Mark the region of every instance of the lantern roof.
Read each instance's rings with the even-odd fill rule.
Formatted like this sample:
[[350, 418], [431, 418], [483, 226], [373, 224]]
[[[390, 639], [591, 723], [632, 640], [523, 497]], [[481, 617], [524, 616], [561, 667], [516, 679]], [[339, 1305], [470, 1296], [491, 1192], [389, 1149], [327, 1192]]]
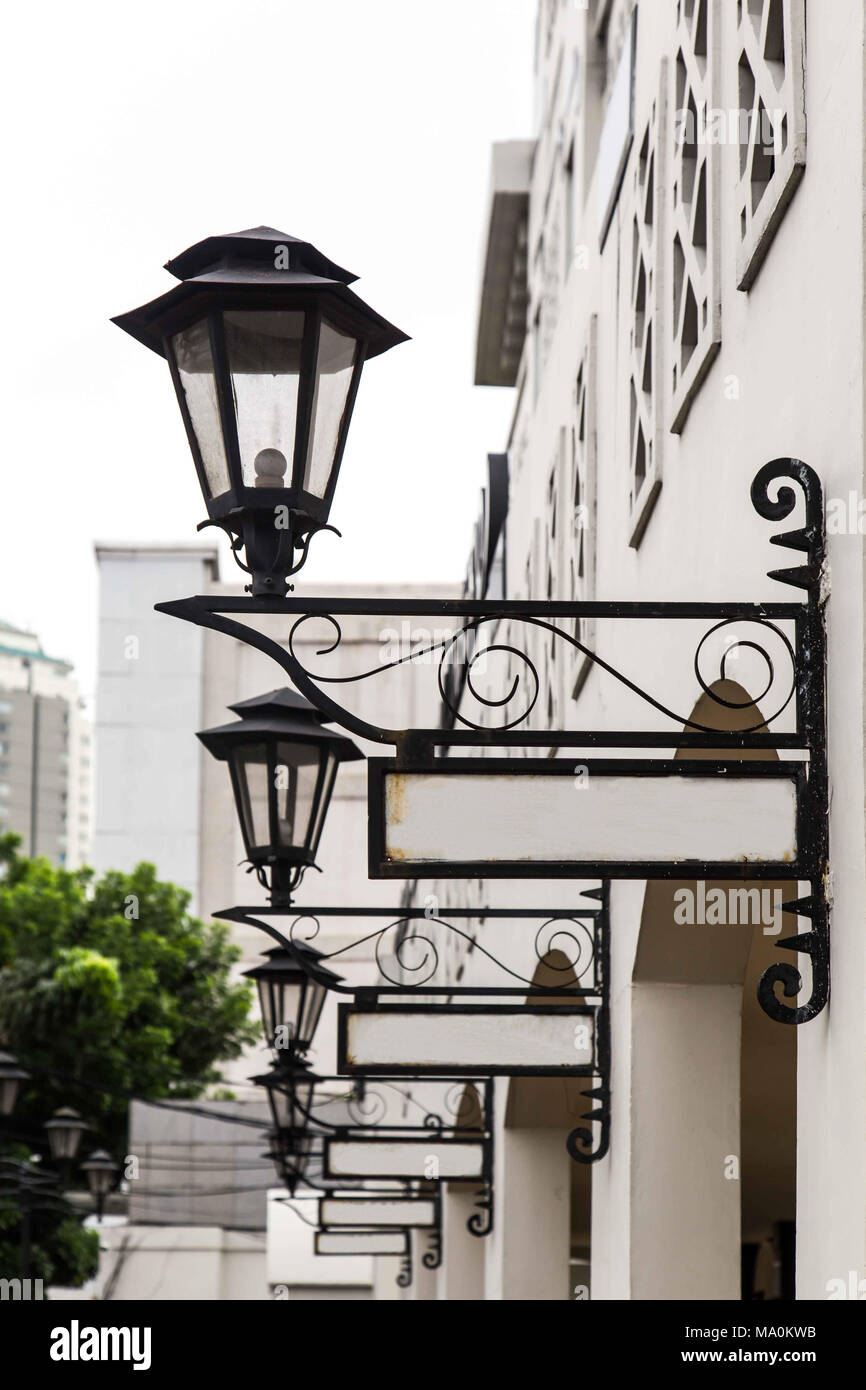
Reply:
[[110, 1154], [104, 1149], [101, 1148], [94, 1151], [80, 1166], [83, 1171], [115, 1171], [116, 1165]]
[[78, 1111], [70, 1107], [60, 1107], [45, 1124], [44, 1128], [80, 1128], [85, 1129], [91, 1128], [82, 1120]]
[[290, 264], [290, 271], [311, 273], [322, 278], [337, 280], [348, 285], [358, 280], [357, 275], [339, 266], [308, 242], [267, 226], [259, 226], [248, 230], [208, 237], [190, 247], [165, 263], [164, 268], [178, 280], [184, 281], [222, 264], [253, 270], [258, 262], [273, 269], [277, 248], [286, 247]]
[[[359, 277], [337, 265], [310, 243], [265, 225], [234, 233], [206, 237], [167, 262], [165, 268], [182, 282], [147, 304], [111, 320], [157, 354], [165, 356], [164, 338], [212, 307], [244, 307], [243, 291], [257, 295], [255, 308], [291, 308], [292, 302], [311, 294], [335, 302], [344, 317], [348, 315], [365, 344], [365, 357], [373, 357], [407, 340], [408, 336], [374, 311], [348, 287]], [[261, 301], [262, 291], [268, 295], [267, 304]]]
[[312, 703], [299, 693], [287, 687], [271, 690], [265, 694], [230, 704], [228, 708], [237, 713], [243, 718], [272, 716], [276, 718], [298, 715], [314, 719], [321, 724], [326, 718]]
[[330, 744], [333, 752], [339, 761], [360, 760], [364, 755], [348, 737], [331, 728], [323, 727], [324, 716], [306, 698], [287, 688], [282, 688], [228, 706], [241, 717], [237, 721], [199, 732], [197, 736], [212, 755], [224, 759], [230, 746], [240, 741], [247, 742], [257, 738], [280, 737], [295, 741]]
[[16, 1056], [8, 1051], [0, 1051], [0, 1079], [23, 1080], [30, 1079], [30, 1073], [21, 1067]]
[[341, 982], [343, 978], [322, 963], [323, 958], [322, 953], [307, 943], [291, 942], [288, 948], [277, 946], [263, 953], [264, 958], [261, 963], [242, 973], [244, 977], [256, 981], [281, 974], [289, 970], [301, 970], [319, 983], [328, 986]]

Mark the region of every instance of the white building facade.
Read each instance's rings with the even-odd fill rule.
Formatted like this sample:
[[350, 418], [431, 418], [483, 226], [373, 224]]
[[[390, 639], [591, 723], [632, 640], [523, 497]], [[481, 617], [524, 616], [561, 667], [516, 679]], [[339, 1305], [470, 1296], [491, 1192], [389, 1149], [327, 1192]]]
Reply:
[[[495, 1233], [485, 1242], [445, 1241], [443, 1268], [420, 1279], [407, 1297], [513, 1299], [836, 1299], [866, 1278], [866, 1152], [863, 685], [863, 29], [863, 6], [783, 0], [541, 1], [535, 61], [537, 131], [494, 150], [476, 359], [477, 384], [514, 388], [505, 548], [506, 596], [518, 599], [789, 601], [802, 595], [766, 575], [803, 557], [769, 544], [773, 531], [803, 524], [802, 498], [789, 525], [769, 526], [750, 506], [750, 483], [761, 466], [778, 457], [804, 459], [820, 476], [827, 506], [828, 735], [831, 793], [832, 984], [829, 1006], [798, 1029], [769, 1020], [756, 1001], [758, 978], [775, 959], [798, 959], [809, 997], [809, 959], [775, 951], [780, 923], [684, 924], [675, 916], [677, 883], [614, 882], [611, 919], [611, 1148], [601, 1162], [577, 1172], [564, 1150], [578, 1110], [561, 1082], [498, 1081]], [[541, 684], [528, 724], [531, 729], [671, 728], [670, 756], [676, 755], [676, 729], [576, 648], [516, 622], [484, 635], [530, 655]], [[598, 618], [572, 635], [687, 722], [703, 697], [687, 639], [653, 624], [627, 630]], [[573, 907], [580, 884], [448, 881], [417, 886], [444, 904]], [[529, 979], [537, 965], [530, 923], [506, 927], [479, 916], [479, 942]], [[712, 685], [760, 701], [766, 680], [755, 653], [742, 648]], [[509, 714], [533, 691], [528, 668], [517, 658], [487, 678], [498, 694], [522, 680]], [[482, 961], [457, 953], [452, 979], [493, 982]], [[445, 1233], [461, 1226], [461, 1192], [446, 1196]], [[490, 715], [466, 694], [461, 711], [484, 722]], [[628, 808], [623, 807], [623, 859], [628, 856]]]

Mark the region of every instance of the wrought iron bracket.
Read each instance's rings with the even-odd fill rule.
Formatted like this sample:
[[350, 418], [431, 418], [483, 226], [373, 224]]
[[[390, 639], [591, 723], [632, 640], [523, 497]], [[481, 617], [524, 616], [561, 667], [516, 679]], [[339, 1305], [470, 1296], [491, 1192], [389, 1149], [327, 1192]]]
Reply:
[[[553, 1000], [558, 1010], [570, 1007], [575, 1014], [592, 1013], [595, 1057], [586, 1073], [591, 1084], [582, 1094], [593, 1104], [580, 1118], [584, 1123], [567, 1136], [568, 1151], [576, 1162], [595, 1162], [606, 1155], [610, 1141], [610, 884], [603, 879], [599, 888], [583, 891], [584, 902], [574, 909], [503, 908], [443, 909], [436, 917], [421, 907], [313, 906], [307, 908], [272, 905], [234, 907], [214, 914], [217, 919], [259, 928], [286, 950], [299, 941], [310, 943], [319, 933], [321, 920], [384, 920], [386, 924], [317, 959], [330, 963], [374, 940], [375, 956], [384, 983], [354, 987], [349, 984], [329, 984], [329, 992], [351, 998], [360, 1009], [377, 1011], [380, 999], [406, 1001], [414, 993], [455, 1004], [470, 1001], [474, 1010], [496, 1015], [516, 1004], [540, 1006]], [[538, 984], [503, 963], [454, 922], [536, 920], [535, 957], [577, 982]], [[440, 953], [430, 932], [437, 926], [462, 938], [502, 972], [508, 983], [480, 986], [435, 982]], [[467, 1068], [461, 1084], [481, 1080], [485, 1087], [485, 1113], [492, 1104], [492, 1080]], [[367, 1084], [406, 1084], [407, 1078], [357, 1071]], [[482, 1193], [473, 1234], [487, 1234], [485, 1211], [491, 1211]], [[389, 972], [395, 959], [409, 978], [398, 980]], [[555, 948], [566, 963], [552, 967], [550, 957]], [[273, 918], [292, 920], [285, 932], [273, 924]], [[383, 947], [397, 933], [389, 956]], [[438, 1080], [460, 1080], [450, 1072]], [[423, 1121], [430, 1128], [435, 1127], [432, 1115]]]
[[[570, 749], [574, 748], [705, 750], [729, 761], [746, 752], [803, 754], [803, 774], [798, 792], [797, 866], [774, 866], [773, 875], [809, 883], [809, 893], [782, 907], [791, 916], [808, 918], [809, 928], [775, 942], [778, 949], [811, 958], [811, 984], [806, 1001], [791, 1005], [805, 990], [802, 973], [792, 960], [776, 961], [763, 975], [757, 992], [762, 1009], [776, 1021], [796, 1025], [812, 1019], [826, 1006], [830, 989], [829, 860], [829, 806], [826, 735], [826, 583], [823, 497], [818, 475], [801, 460], [780, 457], [761, 467], [750, 488], [753, 506], [765, 521], [779, 522], [793, 514], [800, 491], [805, 507], [805, 524], [769, 538], [771, 543], [803, 552], [803, 565], [769, 571], [769, 578], [802, 591], [797, 602], [544, 602], [525, 600], [394, 600], [211, 596], [190, 598], [156, 605], [158, 610], [237, 639], [271, 657], [303, 696], [349, 733], [395, 750], [399, 766], [422, 766], [436, 749], [475, 747]], [[584, 643], [581, 636], [584, 619], [628, 623], [661, 623], [668, 634], [703, 627], [691, 664], [697, 687], [718, 711], [761, 709], [750, 727], [733, 730], [698, 721], [648, 689], [632, 674]], [[528, 645], [518, 646], [511, 633], [521, 627], [530, 638], [571, 648], [603, 680], [613, 682], [652, 714], [641, 728], [559, 729], [528, 727], [542, 685]], [[330, 635], [315, 651], [319, 662], [340, 648], [342, 617], [361, 616], [393, 620], [397, 616], [450, 624], [444, 637], [435, 633], [369, 670], [348, 675], [308, 669], [298, 652], [300, 632], [314, 620], [328, 625]], [[406, 730], [379, 726], [353, 712], [328, 691], [424, 662], [434, 665], [442, 707], [441, 726]], [[728, 675], [733, 650], [748, 650], [765, 664], [767, 684], [742, 703], [732, 702], [716, 688]], [[506, 662], [505, 688], [494, 692], [478, 683], [481, 658]], [[252, 620], [261, 615], [287, 618], [285, 640], [280, 642], [256, 629]], [[709, 651], [728, 634], [731, 639], [713, 675], [708, 668]], [[467, 707], [474, 700], [481, 717], [472, 720]], [[620, 877], [613, 863], [605, 868], [608, 877]], [[677, 877], [675, 870], [645, 876]], [[779, 683], [777, 665], [785, 668], [785, 679]], [[522, 877], [519, 866], [512, 866], [511, 877]], [[794, 727], [780, 728], [783, 715]]]

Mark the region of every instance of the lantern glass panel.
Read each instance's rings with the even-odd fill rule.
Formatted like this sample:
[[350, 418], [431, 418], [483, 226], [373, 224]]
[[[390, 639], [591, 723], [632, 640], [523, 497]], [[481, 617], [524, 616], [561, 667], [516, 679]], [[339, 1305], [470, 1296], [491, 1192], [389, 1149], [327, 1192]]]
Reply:
[[324, 822], [324, 818], [330, 802], [338, 765], [337, 758], [332, 751], [328, 749], [320, 797], [316, 810], [307, 843], [312, 855], [316, 853]]
[[296, 1128], [303, 1129], [308, 1125], [311, 1115], [311, 1109], [315, 1083], [311, 1080], [301, 1079], [295, 1083], [295, 1094], [296, 1104], [294, 1110], [293, 1122]]
[[304, 489], [319, 498], [324, 498], [329, 484], [357, 354], [357, 340], [340, 332], [323, 319], [320, 327], [313, 417], [304, 478]]
[[202, 461], [208, 492], [211, 498], [216, 498], [229, 490], [230, 480], [220, 418], [208, 321], [203, 318], [172, 337], [171, 343], [180, 383]]
[[286, 1146], [286, 1157], [289, 1168], [302, 1176], [307, 1170], [313, 1151], [313, 1136], [307, 1133], [294, 1135]]
[[49, 1143], [53, 1158], [58, 1161], [71, 1161], [76, 1156], [85, 1126], [81, 1120], [74, 1120], [70, 1116], [70, 1123], [61, 1125], [52, 1126], [48, 1129]]
[[16, 1077], [0, 1078], [0, 1115], [7, 1116], [11, 1115], [15, 1107], [20, 1087], [20, 1080]]
[[262, 978], [259, 982], [259, 998], [264, 1034], [268, 1045], [277, 1050], [277, 1029], [285, 1026], [289, 1039], [295, 1039], [298, 1023], [298, 1017], [304, 987], [302, 983], [274, 983]]
[[114, 1165], [107, 1160], [82, 1165], [86, 1171], [88, 1183], [91, 1193], [95, 1198], [104, 1197], [109, 1193], [113, 1184], [115, 1174]]
[[290, 1128], [292, 1123], [292, 1109], [290, 1096], [283, 1088], [272, 1085], [268, 1087], [268, 1097], [275, 1126], [281, 1130]]
[[291, 486], [305, 316], [302, 312], [278, 311], [226, 311], [223, 316], [227, 356], [231, 379], [243, 484], [248, 487], [284, 488]]
[[234, 751], [233, 757], [240, 797], [240, 811], [244, 836], [250, 850], [267, 847], [271, 843], [269, 812], [269, 776], [267, 750], [265, 746], [258, 744], [242, 746]]
[[303, 1002], [303, 1011], [300, 1021], [300, 1043], [309, 1044], [314, 1036], [317, 1028], [324, 1004], [327, 991], [325, 986], [310, 977], [307, 984], [306, 996]]
[[320, 750], [312, 745], [280, 743], [277, 747], [275, 777], [277, 793], [277, 811], [278, 843], [283, 846], [304, 847], [307, 843], [319, 774]]

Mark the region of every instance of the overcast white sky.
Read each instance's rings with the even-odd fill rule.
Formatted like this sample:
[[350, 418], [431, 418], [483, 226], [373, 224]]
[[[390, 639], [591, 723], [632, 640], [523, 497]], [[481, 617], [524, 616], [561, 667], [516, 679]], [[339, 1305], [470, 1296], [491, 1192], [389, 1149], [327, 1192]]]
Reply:
[[[166, 259], [204, 236], [265, 223], [309, 240], [360, 276], [357, 292], [414, 339], [369, 365], [362, 381], [332, 516], [345, 538], [321, 537], [301, 581], [307, 593], [320, 581], [451, 581], [462, 575], [488, 450], [504, 446], [512, 392], [472, 386], [474, 332], [491, 141], [531, 135], [532, 0], [173, 0], [132, 7], [107, 0], [53, 1], [7, 11], [0, 101], [5, 139], [5, 236], [2, 352], [3, 534], [0, 550], [0, 618], [37, 629], [48, 652], [74, 660], [86, 694], [94, 689], [97, 603], [93, 540], [192, 540], [205, 513], [165, 364], [109, 323], [110, 316], [138, 305], [175, 283], [161, 268]], [[224, 556], [223, 575], [240, 572]]]

